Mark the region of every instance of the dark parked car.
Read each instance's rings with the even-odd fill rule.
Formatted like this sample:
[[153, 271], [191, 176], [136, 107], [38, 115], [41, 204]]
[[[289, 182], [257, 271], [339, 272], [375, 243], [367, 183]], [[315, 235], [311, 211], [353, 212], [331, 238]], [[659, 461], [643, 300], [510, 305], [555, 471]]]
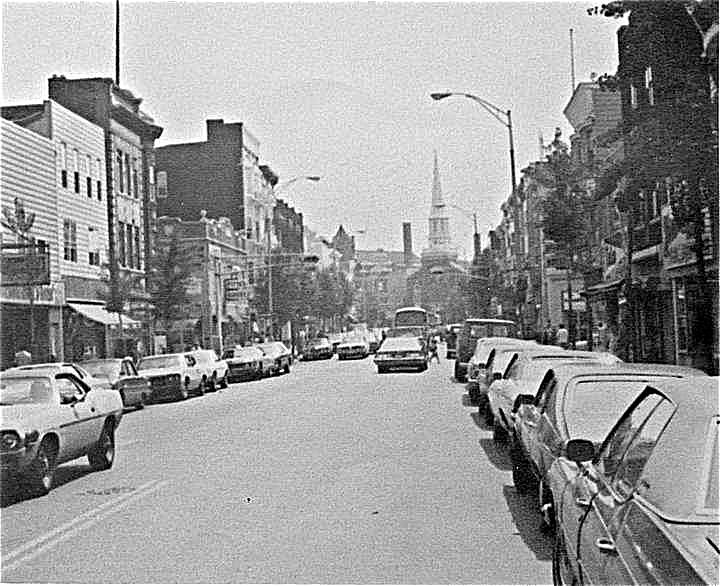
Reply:
[[553, 561], [553, 575], [555, 584], [717, 584], [720, 554], [720, 516], [718, 504], [718, 431], [720, 423], [718, 404], [718, 379], [708, 378], [654, 381], [645, 387], [597, 447], [593, 436], [578, 427], [570, 430], [572, 439], [566, 442], [564, 455], [556, 460], [548, 476], [557, 507], [557, 527]]
[[269, 357], [259, 348], [255, 346], [242, 347], [238, 346], [224, 351], [223, 356], [228, 365], [228, 378], [229, 382], [253, 380], [263, 377], [272, 373], [275, 368], [274, 360]]
[[535, 397], [518, 396], [519, 406], [515, 416], [515, 437], [511, 449], [514, 483], [520, 492], [534, 491], [538, 481], [542, 483], [537, 492], [541, 497], [540, 505], [547, 524], [553, 526], [553, 497], [547, 489], [546, 475], [555, 460], [560, 456], [564, 443], [575, 436], [591, 439], [599, 445], [626, 409], [648, 384], [691, 377], [701, 381], [707, 375], [692, 368], [668, 365], [630, 364], [621, 363], [613, 366], [599, 366], [587, 364], [560, 365], [546, 371]]
[[448, 330], [445, 336], [446, 348], [446, 359], [456, 359], [456, 347], [458, 334], [462, 328], [462, 323], [453, 323], [448, 326]]
[[303, 360], [331, 359], [333, 355], [333, 346], [327, 338], [319, 338], [311, 340], [307, 343], [303, 352]]
[[514, 322], [507, 320], [474, 318], [470, 318], [465, 320], [462, 328], [458, 334], [458, 338], [456, 348], [457, 353], [454, 370], [455, 379], [460, 382], [466, 382], [468, 363], [475, 350], [477, 340], [481, 338], [494, 337], [516, 337], [516, 326]]
[[79, 363], [82, 367], [96, 379], [105, 380], [111, 388], [119, 391], [124, 407], [131, 407], [142, 408], [152, 395], [152, 391], [149, 381], [139, 374], [131, 357], [121, 358], [93, 359]]

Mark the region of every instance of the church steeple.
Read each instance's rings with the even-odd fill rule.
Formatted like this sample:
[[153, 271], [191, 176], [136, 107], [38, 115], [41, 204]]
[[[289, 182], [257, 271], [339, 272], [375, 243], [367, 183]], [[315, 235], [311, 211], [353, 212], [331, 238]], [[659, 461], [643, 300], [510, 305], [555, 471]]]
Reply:
[[428, 243], [428, 248], [422, 252], [423, 258], [435, 260], [452, 260], [457, 258], [457, 253], [453, 248], [451, 244], [450, 227], [449, 223], [450, 219], [443, 198], [438, 161], [437, 151], [434, 151], [434, 159], [431, 204], [429, 218]]

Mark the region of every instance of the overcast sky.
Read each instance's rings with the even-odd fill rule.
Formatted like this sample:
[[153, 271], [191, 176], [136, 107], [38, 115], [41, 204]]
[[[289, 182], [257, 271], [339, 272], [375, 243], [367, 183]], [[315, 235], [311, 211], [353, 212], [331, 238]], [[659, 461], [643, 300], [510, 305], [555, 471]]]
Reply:
[[[302, 213], [308, 226], [330, 237], [341, 222], [350, 231], [366, 231], [355, 239], [361, 248], [401, 249], [401, 222], [412, 221], [415, 251], [425, 248], [431, 191], [433, 151], [437, 150], [445, 201], [478, 213], [480, 230], [484, 235], [500, 221], [499, 206], [511, 190], [507, 130], [474, 102], [461, 97], [432, 102], [429, 92], [447, 90], [473, 93], [504, 109], [512, 109], [518, 178], [523, 167], [539, 157], [538, 133], [548, 142], [559, 125], [568, 139], [571, 130], [562, 113], [571, 95], [569, 28], [574, 28], [576, 80], [587, 81], [592, 73], [614, 72], [617, 66], [616, 20], [587, 15], [586, 9], [600, 2], [358, 3], [207, 3], [131, 2], [121, 1], [121, 85], [144, 99], [142, 107], [165, 129], [157, 145], [205, 140], [205, 119], [212, 118], [244, 122], [260, 142], [260, 157], [284, 180], [300, 175], [321, 175], [321, 183], [297, 181], [282, 195]], [[70, 77], [114, 77], [114, 1], [95, 3], [2, 3], [2, 105], [39, 102], [47, 98], [47, 79], [55, 73]], [[451, 230], [455, 241], [467, 256], [471, 255], [472, 214], [453, 210]]]

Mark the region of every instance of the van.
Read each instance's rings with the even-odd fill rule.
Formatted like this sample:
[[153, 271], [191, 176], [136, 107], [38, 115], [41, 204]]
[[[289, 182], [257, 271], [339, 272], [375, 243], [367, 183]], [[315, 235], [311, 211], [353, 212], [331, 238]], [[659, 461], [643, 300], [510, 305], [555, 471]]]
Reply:
[[478, 339], [490, 337], [506, 337], [513, 338], [517, 337], [517, 327], [515, 322], [508, 320], [485, 318], [469, 318], [464, 321], [463, 326], [458, 334], [456, 348], [456, 358], [454, 370], [455, 379], [459, 382], [467, 382], [467, 366], [473, 354]]

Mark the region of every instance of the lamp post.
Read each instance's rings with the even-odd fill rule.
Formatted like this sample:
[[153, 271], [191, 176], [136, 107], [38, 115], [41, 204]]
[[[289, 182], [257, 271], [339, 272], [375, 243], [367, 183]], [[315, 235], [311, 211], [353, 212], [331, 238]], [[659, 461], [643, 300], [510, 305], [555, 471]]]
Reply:
[[484, 99], [469, 93], [455, 92], [438, 92], [429, 94], [433, 100], [438, 101], [453, 96], [459, 96], [468, 98], [476, 102], [508, 129], [509, 137], [509, 147], [511, 174], [512, 188], [514, 193], [517, 187], [515, 166], [515, 159], [513, 133], [511, 110], [503, 110]]

